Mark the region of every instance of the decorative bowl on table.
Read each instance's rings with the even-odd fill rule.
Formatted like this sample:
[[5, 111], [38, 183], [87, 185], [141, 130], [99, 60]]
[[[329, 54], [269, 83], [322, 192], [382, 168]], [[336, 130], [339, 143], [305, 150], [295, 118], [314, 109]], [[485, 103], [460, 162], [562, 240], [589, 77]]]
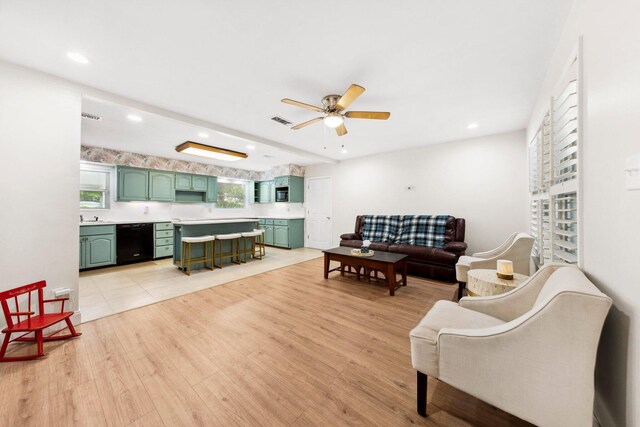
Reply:
[[355, 256], [366, 257], [370, 257], [374, 255], [376, 253], [372, 250], [368, 250], [367, 252], [363, 252], [362, 249], [357, 249], [353, 248], [355, 249], [351, 249], [351, 255]]

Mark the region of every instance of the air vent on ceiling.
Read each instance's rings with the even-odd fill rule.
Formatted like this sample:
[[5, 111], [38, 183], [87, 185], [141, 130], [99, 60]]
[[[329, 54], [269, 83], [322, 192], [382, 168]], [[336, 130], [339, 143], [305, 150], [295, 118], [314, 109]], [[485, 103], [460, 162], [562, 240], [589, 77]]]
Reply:
[[290, 127], [292, 124], [293, 123], [281, 117], [277, 116], [274, 116], [269, 119], [272, 120], [283, 125]]
[[262, 157], [267, 158], [271, 159], [276, 157], [273, 155], [266, 154]]
[[82, 113], [81, 115], [83, 119], [84, 118], [96, 121], [101, 121], [102, 119], [102, 117], [87, 113], [83, 112]]

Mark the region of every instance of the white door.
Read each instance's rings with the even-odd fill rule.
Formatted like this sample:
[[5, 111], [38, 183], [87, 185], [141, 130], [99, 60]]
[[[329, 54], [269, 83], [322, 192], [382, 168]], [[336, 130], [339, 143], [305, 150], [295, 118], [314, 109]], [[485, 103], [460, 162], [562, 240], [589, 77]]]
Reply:
[[312, 248], [323, 249], [328, 249], [332, 247], [332, 200], [331, 177], [324, 177], [320, 178], [309, 178], [307, 182], [307, 246]]

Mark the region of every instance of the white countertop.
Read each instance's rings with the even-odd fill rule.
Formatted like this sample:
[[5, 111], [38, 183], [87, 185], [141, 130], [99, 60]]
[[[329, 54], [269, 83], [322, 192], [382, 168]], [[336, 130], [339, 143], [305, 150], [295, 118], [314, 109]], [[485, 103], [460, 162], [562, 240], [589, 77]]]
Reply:
[[263, 219], [284, 219], [282, 220], [291, 219], [305, 219], [304, 216], [285, 216], [282, 215], [278, 216], [259, 216], [256, 218]]
[[128, 224], [151, 223], [173, 222], [170, 220], [129, 220], [109, 221], [105, 220], [105, 221], [101, 220], [96, 222], [97, 221], [91, 221], [86, 221], [78, 223], [81, 226], [96, 226], [105, 225]]
[[257, 222], [257, 218], [231, 218], [227, 219], [209, 219], [195, 220], [191, 220], [171, 221], [175, 225], [196, 225], [217, 224], [238, 223], [253, 222]]
[[177, 225], [217, 224], [229, 223], [248, 222], [256, 221], [259, 219], [281, 219], [285, 220], [302, 219], [306, 219], [302, 216], [290, 216], [280, 215], [278, 216], [262, 216], [247, 218], [211, 218], [193, 219], [173, 220], [169, 219], [147, 220], [117, 220], [111, 221], [107, 220], [93, 221], [88, 220], [78, 224], [81, 226], [93, 226], [108, 225], [127, 224], [150, 223], [165, 223], [170, 222]]

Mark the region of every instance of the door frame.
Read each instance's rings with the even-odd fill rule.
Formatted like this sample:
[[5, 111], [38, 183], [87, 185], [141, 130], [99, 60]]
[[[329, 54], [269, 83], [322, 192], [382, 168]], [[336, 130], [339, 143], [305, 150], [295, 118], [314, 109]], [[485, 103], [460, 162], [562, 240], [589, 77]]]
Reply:
[[308, 244], [308, 223], [310, 219], [309, 214], [309, 181], [319, 179], [330, 179], [330, 186], [331, 196], [329, 199], [330, 204], [329, 209], [331, 213], [330, 236], [330, 243], [329, 248], [333, 247], [333, 230], [334, 226], [333, 221], [334, 216], [333, 211], [333, 178], [329, 175], [323, 176], [305, 177], [305, 181], [304, 184], [306, 188], [304, 192], [305, 207], [306, 212], [305, 215], [307, 220], [305, 221], [304, 238], [305, 247], [309, 247]]

